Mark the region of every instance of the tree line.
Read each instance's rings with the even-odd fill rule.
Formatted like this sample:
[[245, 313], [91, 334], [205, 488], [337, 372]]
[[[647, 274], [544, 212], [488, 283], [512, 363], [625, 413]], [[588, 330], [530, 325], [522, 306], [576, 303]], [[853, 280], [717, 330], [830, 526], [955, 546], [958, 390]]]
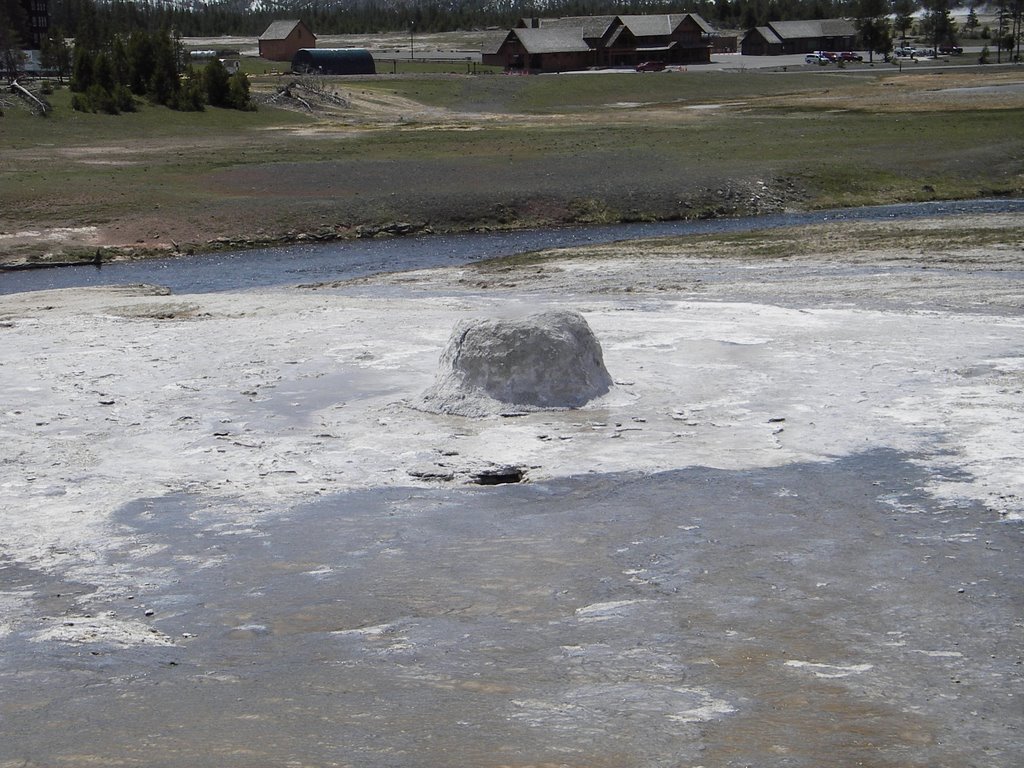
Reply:
[[136, 110], [136, 98], [181, 111], [202, 111], [206, 105], [243, 110], [253, 109], [249, 82], [243, 71], [230, 74], [219, 60], [214, 59], [198, 70], [193, 67], [179, 36], [168, 31], [149, 31], [141, 26], [128, 31], [116, 31], [114, 26], [106, 23], [97, 6], [91, 5], [67, 33], [62, 26], [52, 27], [40, 51], [44, 69], [57, 74], [60, 82], [67, 78], [72, 95], [72, 108], [79, 111], [115, 114]]
[[126, 35], [117, 33], [109, 37], [91, 36], [76, 37], [72, 57], [70, 87], [73, 93], [72, 106], [75, 110], [113, 114], [134, 110], [136, 97], [145, 98], [150, 102], [183, 111], [202, 111], [206, 105], [245, 110], [252, 109], [247, 76], [240, 71], [230, 75], [221, 62], [215, 58], [199, 70], [193, 68], [179, 38], [171, 36], [167, 31], [151, 32], [137, 29]]
[[[168, 4], [159, 0], [50, 0], [50, 23], [76, 37], [81, 27], [107, 35], [128, 34], [137, 29], [171, 29], [182, 36], [259, 35], [275, 20], [289, 14], [302, 18], [316, 34], [365, 34], [401, 30], [427, 32], [510, 27], [523, 17], [695, 12], [722, 29], [742, 30], [776, 21], [833, 18], [875, 18], [894, 12], [897, 20], [896, 36], [901, 35], [900, 18], [909, 26], [914, 12], [922, 7], [930, 17], [935, 2], [951, 7], [950, 0], [545, 0], [539, 3], [535, 0], [351, 0], [342, 4], [333, 0], [314, 0], [285, 13], [243, 0], [209, 3], [196, 0]], [[25, 44], [29, 24], [18, 0], [0, 0], [0, 42], [8, 29]], [[1006, 17], [1007, 32], [1019, 31], [1022, 0], [998, 0], [999, 15]]]
[[200, 2], [170, 4], [148, 0], [115, 0], [98, 4], [91, 0], [51, 0], [51, 22], [69, 30], [93, 21], [115, 33], [141, 28], [173, 29], [185, 37], [230, 35], [259, 36], [271, 22], [290, 15], [301, 19], [317, 34], [364, 34], [414, 29], [418, 32], [429, 32], [512, 27], [520, 18], [541, 17], [695, 12], [713, 24], [726, 29], [744, 29], [778, 20], [815, 19], [849, 16], [857, 0], [623, 0], [552, 0], [538, 4], [532, 0], [356, 0], [346, 3], [312, 1], [293, 11], [253, 8], [251, 3], [234, 0], [208, 4]]
[[[959, 31], [951, 16], [952, 0], [619, 0], [545, 0], [541, 5], [532, 0], [353, 0], [343, 5], [329, 0], [313, 0], [295, 11], [316, 34], [365, 34], [401, 30], [424, 32], [494, 28], [504, 29], [514, 25], [520, 18], [653, 13], [696, 12], [718, 28], [743, 30], [775, 21], [845, 17], [855, 19], [865, 48], [882, 53], [893, 39], [904, 39], [917, 23], [919, 35], [939, 43], [954, 40], [959, 32], [972, 32], [973, 4], [964, 29]], [[197, 37], [227, 35], [258, 37], [271, 22], [282, 17], [282, 11], [263, 10], [244, 0], [209, 3], [193, 0], [173, 4], [154, 0], [50, 0], [51, 42], [56, 31], [78, 40], [125, 38], [140, 29], [174, 30], [176, 35]], [[1024, 0], [997, 0], [997, 29], [981, 30], [983, 38], [990, 35], [998, 50], [1019, 54]], [[28, 22], [19, 0], [0, 0], [0, 53], [26, 44]], [[918, 24], [914, 13], [923, 8], [926, 14]]]

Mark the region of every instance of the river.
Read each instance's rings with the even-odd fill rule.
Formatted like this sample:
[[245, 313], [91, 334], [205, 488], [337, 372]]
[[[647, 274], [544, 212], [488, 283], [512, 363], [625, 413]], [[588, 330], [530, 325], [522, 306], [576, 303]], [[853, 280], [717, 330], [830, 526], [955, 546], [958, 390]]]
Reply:
[[1024, 212], [1024, 199], [989, 199], [985, 200], [927, 202], [693, 221], [678, 221], [444, 235], [431, 235], [375, 240], [353, 240], [212, 253], [106, 264], [100, 267], [81, 267], [0, 273], [0, 294], [72, 287], [142, 283], [163, 285], [177, 293], [202, 293], [347, 279], [379, 273], [460, 265], [483, 259], [526, 253], [535, 250], [632, 240], [650, 237], [730, 233], [841, 221], [881, 221], [970, 214]]

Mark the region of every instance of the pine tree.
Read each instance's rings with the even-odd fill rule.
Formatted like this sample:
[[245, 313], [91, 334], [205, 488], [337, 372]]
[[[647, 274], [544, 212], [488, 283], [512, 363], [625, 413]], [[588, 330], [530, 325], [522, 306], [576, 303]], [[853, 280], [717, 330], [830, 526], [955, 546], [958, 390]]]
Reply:
[[73, 55], [73, 61], [70, 85], [71, 90], [77, 92], [85, 92], [93, 82], [93, 67], [94, 53], [76, 40]]
[[873, 53], [888, 53], [892, 46], [892, 37], [888, 17], [891, 9], [889, 0], [858, 0], [854, 9], [856, 16], [855, 26], [869, 55], [869, 61], [873, 61]]
[[152, 36], [147, 32], [138, 30], [132, 32], [128, 39], [127, 50], [129, 65], [129, 78], [128, 85], [134, 94], [141, 96], [147, 93], [153, 74], [155, 65]]
[[905, 42], [907, 33], [911, 28], [913, 24], [913, 14], [916, 9], [915, 0], [893, 0], [892, 9], [894, 16], [893, 24], [894, 30], [898, 33], [900, 38]]
[[969, 10], [969, 12], [965, 22], [964, 27], [968, 34], [973, 36], [976, 30], [979, 26], [979, 20], [974, 6], [972, 5]]
[[927, 12], [922, 22], [922, 32], [932, 43], [931, 47], [936, 53], [941, 43], [952, 42], [956, 32], [956, 25], [950, 14], [949, 0], [924, 0], [923, 5]]
[[46, 70], [57, 73], [58, 81], [62, 83], [70, 73], [72, 52], [62, 28], [57, 26], [43, 42], [40, 53], [42, 64]]
[[174, 104], [180, 88], [178, 62], [170, 36], [165, 32], [157, 34], [153, 37], [153, 72], [147, 84], [147, 93], [154, 103], [170, 106]]
[[230, 76], [221, 62], [217, 59], [213, 59], [205, 67], [202, 74], [207, 103], [215, 107], [229, 107], [229, 84]]
[[17, 75], [20, 62], [20, 51], [22, 44], [22, 32], [18, 30], [21, 25], [19, 20], [22, 16], [23, 12], [19, 3], [11, 0], [6, 0], [0, 7], [0, 73], [6, 73], [9, 79], [13, 80]]
[[228, 102], [231, 107], [238, 110], [249, 111], [255, 109], [250, 97], [250, 86], [248, 78], [244, 72], [238, 71], [230, 77]]

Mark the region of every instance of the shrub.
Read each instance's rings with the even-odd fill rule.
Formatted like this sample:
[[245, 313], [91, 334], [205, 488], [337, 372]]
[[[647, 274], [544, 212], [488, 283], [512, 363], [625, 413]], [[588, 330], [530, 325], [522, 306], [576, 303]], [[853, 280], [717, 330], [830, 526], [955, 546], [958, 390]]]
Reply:
[[182, 83], [174, 97], [168, 104], [172, 109], [182, 111], [204, 111], [205, 105], [205, 93], [201, 83], [202, 78], [191, 73], [187, 80]]
[[250, 85], [247, 77], [244, 72], [239, 71], [230, 77], [229, 84], [228, 105], [234, 109], [246, 111], [255, 111], [255, 106], [250, 99]]
[[101, 112], [113, 115], [119, 114], [120, 111], [112, 92], [97, 83], [93, 83], [85, 92], [85, 99], [91, 112]]
[[119, 110], [123, 112], [136, 112], [136, 106], [134, 97], [130, 89], [125, 84], [119, 84], [113, 91], [113, 98]]

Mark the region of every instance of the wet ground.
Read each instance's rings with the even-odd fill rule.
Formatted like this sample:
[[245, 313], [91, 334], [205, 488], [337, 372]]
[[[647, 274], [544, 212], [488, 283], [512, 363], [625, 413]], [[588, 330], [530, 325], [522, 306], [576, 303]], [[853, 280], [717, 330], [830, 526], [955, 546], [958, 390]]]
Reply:
[[1018, 764], [1023, 737], [1021, 527], [977, 506], [943, 506], [917, 490], [924, 478], [910, 456], [875, 450], [838, 461], [738, 472], [697, 468], [653, 475], [590, 475], [549, 482], [479, 488], [403, 487], [332, 495], [293, 509], [224, 516], [203, 497], [183, 495], [136, 500], [112, 520], [122, 546], [96, 555], [136, 580], [131, 592], [76, 583], [22, 563], [0, 561], [0, 592], [22, 594], [32, 618], [7, 637], [0, 663], [0, 766], [404, 766], [822, 766], [1010, 766]]

